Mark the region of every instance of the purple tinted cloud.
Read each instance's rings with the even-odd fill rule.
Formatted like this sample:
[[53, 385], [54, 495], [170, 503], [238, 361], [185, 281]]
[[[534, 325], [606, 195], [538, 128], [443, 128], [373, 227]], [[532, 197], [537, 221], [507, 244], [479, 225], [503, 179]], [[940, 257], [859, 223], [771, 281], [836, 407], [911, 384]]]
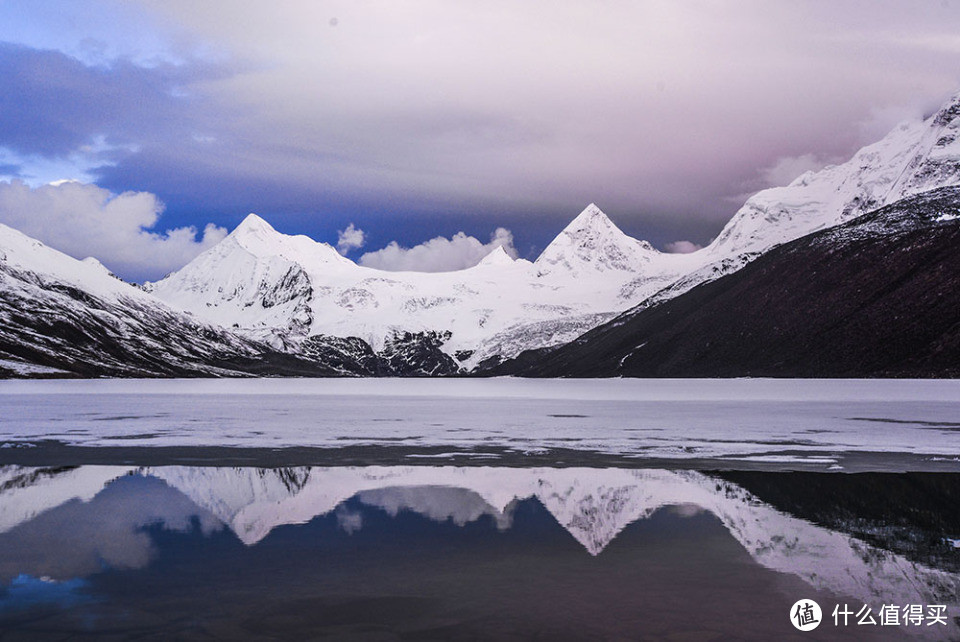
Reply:
[[[960, 14], [952, 5], [862, 2], [736, 3], [611, 2], [602, 5], [539, 2], [421, 3], [329, 2], [246, 3], [145, 0], [126, 4], [124, 22], [178, 54], [181, 61], [150, 63], [128, 55], [92, 66], [61, 52], [78, 50], [81, 33], [57, 51], [0, 45], [0, 72], [8, 83], [0, 97], [0, 145], [22, 156], [0, 160], [29, 175], [31, 156], [85, 155], [99, 184], [115, 192], [149, 190], [165, 202], [170, 225], [232, 224], [249, 211], [259, 212], [288, 231], [304, 231], [333, 242], [350, 221], [368, 232], [368, 248], [396, 239], [407, 247], [459, 231], [466, 214], [485, 221], [466, 231], [476, 236], [500, 225], [513, 229], [520, 244], [543, 247], [585, 204], [597, 200], [625, 231], [663, 246], [678, 239], [705, 245], [752, 191], [793, 179], [792, 173], [846, 157], [905, 117], [918, 117], [960, 86]], [[123, 49], [100, 27], [94, 59]], [[85, 3], [84, 11], [112, 11], [112, 0]], [[210, 58], [189, 53], [205, 50], [221, 52]], [[54, 32], [70, 20], [49, 21]], [[32, 41], [57, 42], [56, 33]]]

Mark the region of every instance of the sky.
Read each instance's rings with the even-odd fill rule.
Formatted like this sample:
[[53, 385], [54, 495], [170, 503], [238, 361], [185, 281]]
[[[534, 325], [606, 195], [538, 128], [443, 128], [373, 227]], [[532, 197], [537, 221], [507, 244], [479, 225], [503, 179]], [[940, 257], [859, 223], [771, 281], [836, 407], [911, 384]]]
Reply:
[[354, 261], [386, 269], [460, 269], [500, 244], [515, 256], [534, 259], [576, 214], [593, 201], [624, 231], [665, 251], [690, 251], [709, 242], [751, 193], [847, 158], [906, 119], [924, 117], [960, 88], [960, 7], [955, 1], [661, 2], [434, 1], [212, 0], [0, 0], [0, 221], [81, 259], [92, 254], [125, 279], [154, 279], [187, 263], [254, 211], [280, 231], [328, 242]]

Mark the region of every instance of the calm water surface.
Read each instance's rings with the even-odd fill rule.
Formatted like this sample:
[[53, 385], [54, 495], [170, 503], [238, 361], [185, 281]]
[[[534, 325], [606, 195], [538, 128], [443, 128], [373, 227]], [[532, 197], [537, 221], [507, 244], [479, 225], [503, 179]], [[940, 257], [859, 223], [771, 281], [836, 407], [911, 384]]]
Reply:
[[[2, 639], [473, 639], [904, 639], [957, 639], [960, 583], [960, 474], [853, 474], [551, 468], [423, 467], [414, 466], [253, 468], [88, 466], [47, 468], [10, 466], [0, 468], [0, 611]], [[884, 606], [945, 606], [947, 625], [880, 626], [879, 613]], [[799, 633], [789, 622], [790, 606], [803, 597], [821, 605], [824, 621], [815, 633]], [[856, 612], [868, 606], [878, 625], [834, 625], [831, 612], [844, 604]]]
[[[960, 381], [717, 381], [317, 380], [0, 382], [0, 640], [246, 639], [841, 640], [960, 639]], [[820, 624], [814, 632], [798, 632], [790, 618], [797, 600], [821, 606]]]

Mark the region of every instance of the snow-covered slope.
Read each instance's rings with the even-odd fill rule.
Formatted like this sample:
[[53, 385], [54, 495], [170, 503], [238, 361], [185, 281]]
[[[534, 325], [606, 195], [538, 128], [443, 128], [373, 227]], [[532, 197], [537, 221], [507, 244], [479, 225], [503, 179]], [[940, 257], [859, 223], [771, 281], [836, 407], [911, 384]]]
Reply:
[[68, 374], [124, 376], [219, 375], [239, 373], [211, 364], [224, 358], [255, 355], [260, 350], [246, 339], [193, 319], [168, 307], [155, 297], [115, 277], [96, 260], [78, 261], [4, 225], [0, 225], [0, 357], [5, 365], [0, 368], [18, 374], [35, 372], [37, 365], [48, 367], [40, 374]]
[[[342, 337], [357, 336], [379, 351], [395, 333], [432, 331], [452, 334], [442, 348], [450, 355], [459, 353], [468, 366], [494, 354], [559, 343], [574, 338], [597, 322], [633, 305], [686, 271], [691, 258], [661, 253], [621, 232], [595, 205], [591, 205], [560, 234], [535, 263], [512, 259], [499, 247], [473, 268], [447, 273], [386, 272], [359, 266], [339, 255], [331, 246], [302, 237], [279, 234], [258, 216], [251, 214], [223, 241], [174, 274], [145, 287], [170, 305], [215, 323], [238, 328], [277, 347], [296, 351], [305, 337], [321, 334]], [[624, 285], [645, 272], [652, 278], [649, 287], [623, 292]], [[504, 334], [520, 338], [510, 343]]]
[[747, 252], [759, 252], [818, 230], [835, 226], [865, 213], [932, 189], [960, 184], [960, 92], [925, 121], [904, 122], [880, 141], [862, 148], [849, 161], [814, 172], [806, 172], [788, 185], [764, 190], [751, 197], [704, 252], [716, 257], [731, 257]]
[[8, 226], [0, 224], [0, 262], [7, 272], [31, 273], [40, 278], [46, 276], [56, 279], [63, 286], [71, 286], [88, 294], [106, 299], [116, 299], [124, 297], [140, 301], [150, 298], [145, 293], [113, 276], [100, 262], [92, 257], [79, 261], [47, 246], [40, 242]]

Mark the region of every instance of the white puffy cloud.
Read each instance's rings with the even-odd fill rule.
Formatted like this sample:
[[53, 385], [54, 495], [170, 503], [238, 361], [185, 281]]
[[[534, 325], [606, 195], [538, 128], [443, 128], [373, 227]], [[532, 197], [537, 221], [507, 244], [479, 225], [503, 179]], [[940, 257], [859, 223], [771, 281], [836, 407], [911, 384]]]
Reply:
[[76, 258], [96, 257], [112, 271], [125, 278], [132, 279], [155, 278], [184, 265], [204, 250], [222, 240], [228, 231], [209, 223], [200, 235], [195, 227], [182, 227], [164, 231], [154, 231], [165, 206], [156, 196], [147, 192], [127, 192], [116, 194], [93, 184], [63, 181], [32, 188], [20, 180], [0, 183], [0, 222], [18, 230]]
[[694, 252], [702, 248], [702, 246], [686, 240], [682, 240], [668, 243], [664, 246], [664, 250], [668, 253], [672, 253], [685, 254]]
[[817, 171], [826, 166], [829, 162], [814, 154], [809, 153], [797, 156], [786, 156], [778, 158], [772, 165], [761, 170], [760, 176], [767, 186], [783, 186], [787, 185], [807, 171]]
[[359, 262], [363, 266], [392, 271], [442, 272], [464, 269], [474, 266], [497, 247], [502, 247], [513, 258], [517, 258], [517, 252], [514, 246], [512, 233], [504, 228], [497, 228], [491, 236], [490, 242], [485, 244], [476, 238], [459, 231], [451, 238], [437, 237], [410, 248], [403, 247], [394, 241], [378, 251], [366, 253], [360, 257]]
[[365, 244], [365, 234], [363, 230], [355, 227], [351, 222], [346, 229], [338, 231], [338, 235], [337, 250], [341, 255], [345, 255], [353, 249], [360, 248]]

